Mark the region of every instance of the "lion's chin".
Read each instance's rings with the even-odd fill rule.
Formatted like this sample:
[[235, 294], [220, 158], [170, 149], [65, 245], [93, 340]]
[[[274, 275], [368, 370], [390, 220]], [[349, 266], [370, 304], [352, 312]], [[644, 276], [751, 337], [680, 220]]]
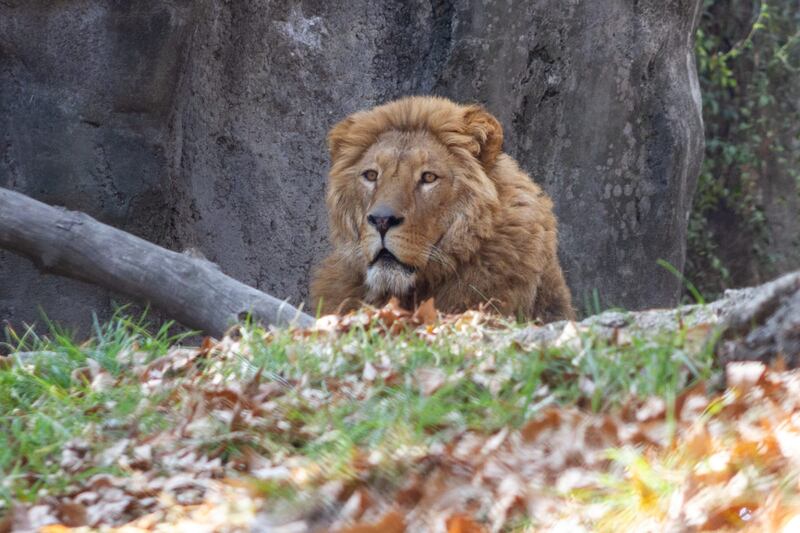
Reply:
[[366, 281], [366, 285], [368, 289], [368, 298], [371, 300], [377, 300], [389, 295], [402, 297], [410, 292], [414, 287], [416, 274], [398, 264], [387, 264], [384, 262], [380, 262], [371, 266], [367, 270]]

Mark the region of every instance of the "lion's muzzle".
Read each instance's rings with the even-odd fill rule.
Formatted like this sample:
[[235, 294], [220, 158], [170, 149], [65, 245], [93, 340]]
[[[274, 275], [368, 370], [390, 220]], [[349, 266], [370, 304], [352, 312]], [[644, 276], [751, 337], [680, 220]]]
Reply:
[[390, 229], [403, 223], [404, 217], [400, 216], [390, 207], [386, 205], [377, 205], [367, 216], [367, 222], [377, 230], [383, 239], [388, 231]]

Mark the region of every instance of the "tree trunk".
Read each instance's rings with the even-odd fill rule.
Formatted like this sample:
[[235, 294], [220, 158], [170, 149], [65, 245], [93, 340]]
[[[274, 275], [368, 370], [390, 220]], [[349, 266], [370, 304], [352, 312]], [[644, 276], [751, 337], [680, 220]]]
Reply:
[[250, 313], [254, 319], [266, 324], [307, 326], [313, 324], [313, 319], [287, 303], [259, 291], [223, 274], [216, 265], [206, 260], [170, 251], [125, 232], [99, 222], [83, 213], [52, 207], [12, 191], [0, 188], [0, 246], [30, 258], [40, 270], [96, 284], [151, 304], [161, 309], [190, 328], [197, 328], [211, 335], [219, 336], [229, 327]]

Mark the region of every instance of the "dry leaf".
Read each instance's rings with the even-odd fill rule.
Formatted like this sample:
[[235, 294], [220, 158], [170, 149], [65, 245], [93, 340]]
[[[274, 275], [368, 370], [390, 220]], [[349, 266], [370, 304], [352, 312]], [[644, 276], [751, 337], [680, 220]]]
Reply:
[[377, 371], [373, 365], [369, 362], [366, 362], [362, 374], [362, 378], [364, 381], [371, 382], [375, 380], [377, 376]]
[[41, 533], [68, 533], [73, 526], [69, 526], [61, 524], [49, 524], [51, 525], [46, 525], [40, 528], [39, 531]]
[[429, 298], [421, 303], [414, 313], [413, 318], [417, 323], [425, 325], [434, 324], [437, 320], [437, 313], [435, 307], [433, 298]]
[[545, 430], [557, 427], [561, 421], [561, 412], [558, 408], [553, 407], [548, 408], [523, 427], [521, 433], [524, 440], [528, 441], [532, 441], [540, 436]]
[[340, 530], [340, 533], [405, 533], [406, 529], [405, 521], [402, 515], [396, 511], [391, 511], [383, 516], [379, 522], [371, 524], [357, 524]]
[[431, 396], [444, 385], [447, 379], [447, 376], [444, 371], [438, 368], [420, 368], [415, 371], [414, 377], [418, 385], [419, 385], [420, 391], [424, 396]]
[[64, 502], [58, 505], [57, 510], [58, 515], [61, 521], [65, 526], [72, 527], [80, 527], [87, 524], [87, 510], [85, 506], [79, 503]]
[[732, 362], [727, 364], [725, 369], [726, 373], [726, 382], [728, 386], [738, 388], [744, 391], [757, 384], [767, 370], [763, 363], [754, 361], [744, 361], [742, 362]]
[[447, 519], [446, 523], [447, 533], [485, 533], [487, 530], [471, 518], [467, 516], [459, 514]]

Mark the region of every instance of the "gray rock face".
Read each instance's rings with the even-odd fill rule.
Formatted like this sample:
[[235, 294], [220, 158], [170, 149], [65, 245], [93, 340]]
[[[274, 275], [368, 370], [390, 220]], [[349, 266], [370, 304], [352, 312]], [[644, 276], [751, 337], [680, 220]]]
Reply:
[[[49, 203], [87, 212], [103, 221], [156, 242], [164, 242], [172, 219], [169, 129], [190, 31], [191, 2], [129, 2], [15, 0], [0, 4], [0, 186], [9, 187]], [[8, 319], [16, 326], [39, 319], [39, 306], [52, 318], [73, 325], [91, 324], [91, 311], [107, 315], [113, 295], [85, 284], [38, 274], [28, 261], [0, 250], [0, 323]]]
[[493, 3], [484, 13], [476, 1], [457, 8], [453, 48], [438, 84], [449, 96], [475, 98], [488, 104], [507, 129], [507, 149], [554, 198], [561, 231], [560, 256], [577, 305], [587, 300], [596, 288], [604, 306], [615, 305], [631, 309], [675, 304], [679, 293], [679, 282], [655, 262], [661, 258], [683, 269], [686, 219], [702, 157], [703, 135], [699, 93], [693, 55], [693, 39], [700, 7], [694, 0], [612, 1], [591, 2], [553, 0], [536, 2], [533, 10], [529, 2]]
[[[350, 2], [245, 0], [225, 3], [206, 0], [158, 0], [135, 2], [13, 0], [0, 3], [0, 183], [44, 201], [86, 211], [96, 218], [173, 249], [195, 247], [239, 280], [296, 303], [306, 297], [311, 268], [327, 248], [323, 200], [327, 155], [323, 139], [330, 126], [350, 112], [407, 94], [436, 93], [461, 101], [480, 101], [499, 117], [506, 130], [506, 148], [554, 198], [560, 222], [562, 262], [578, 305], [596, 288], [603, 303], [635, 308], [676, 303], [680, 283], [655, 263], [660, 258], [683, 267], [686, 217], [702, 153], [702, 126], [692, 50], [699, 0], [582, 1], [356, 0]], [[16, 324], [35, 319], [40, 305], [52, 319], [84, 325], [93, 309], [105, 315], [114, 296], [79, 283], [38, 275], [26, 261], [0, 251], [0, 319]]]

